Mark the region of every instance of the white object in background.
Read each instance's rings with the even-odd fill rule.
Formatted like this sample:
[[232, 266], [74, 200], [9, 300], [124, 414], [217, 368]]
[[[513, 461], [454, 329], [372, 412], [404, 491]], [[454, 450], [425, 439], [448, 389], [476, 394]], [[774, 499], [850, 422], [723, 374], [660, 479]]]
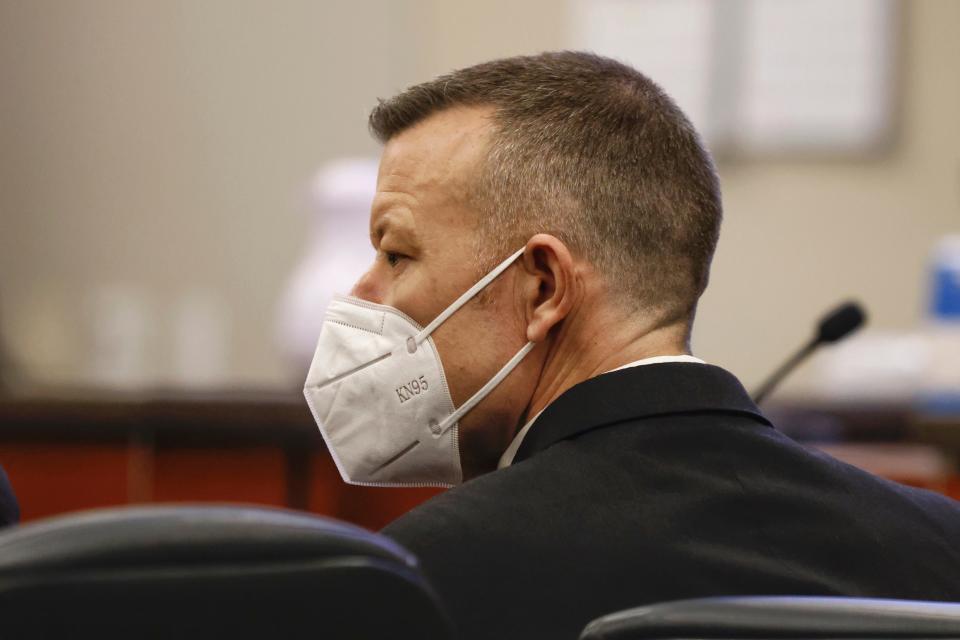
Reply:
[[277, 342], [292, 368], [291, 376], [299, 381], [306, 373], [315, 350], [325, 311], [335, 293], [347, 294], [354, 283], [371, 265], [375, 255], [369, 239], [369, 214], [376, 187], [378, 161], [371, 159], [344, 159], [327, 164], [318, 171], [311, 185], [311, 205], [313, 221], [309, 246], [303, 259], [292, 275], [280, 303], [277, 324]]
[[6, 298], [7, 305], [1, 310], [0, 318], [10, 320], [3, 328], [13, 368], [5, 382], [29, 388], [33, 384], [52, 385], [76, 384], [77, 377], [89, 376], [89, 324], [77, 321], [76, 308], [83, 308], [87, 300], [78, 289], [69, 290], [63, 283], [46, 280], [33, 280], [19, 297]]
[[814, 370], [809, 387], [802, 395], [806, 399], [836, 403], [901, 404], [911, 402], [919, 390], [930, 358], [929, 344], [922, 332], [881, 330], [868, 328], [840, 343], [823, 349], [813, 357]]
[[575, 30], [572, 36], [574, 48], [585, 49], [620, 60], [641, 71], [664, 89], [677, 103], [707, 140], [711, 138], [712, 124], [710, 120], [711, 86], [710, 79], [715, 6], [710, 0], [574, 0], [570, 3], [571, 23]]
[[867, 152], [884, 143], [894, 123], [894, 80], [898, 3], [890, 0], [663, 0], [569, 0], [572, 48], [589, 50], [626, 62], [647, 75], [672, 96], [711, 146], [752, 154], [793, 152], [854, 153]]
[[178, 302], [174, 319], [173, 370], [174, 382], [177, 386], [196, 388], [222, 385], [227, 376], [227, 352], [230, 327], [228, 315], [222, 301], [212, 291], [192, 290], [185, 294]]
[[742, 49], [736, 146], [757, 153], [787, 150], [818, 151], [866, 151], [884, 141], [893, 117], [893, 78], [896, 5], [889, 0], [753, 0], [748, 4]]
[[132, 286], [113, 284], [99, 287], [87, 300], [87, 320], [89, 352], [87, 356], [88, 368], [87, 380], [95, 386], [128, 390], [143, 388], [150, 383], [155, 372], [148, 368], [147, 342], [155, 328], [146, 293], [141, 289]]

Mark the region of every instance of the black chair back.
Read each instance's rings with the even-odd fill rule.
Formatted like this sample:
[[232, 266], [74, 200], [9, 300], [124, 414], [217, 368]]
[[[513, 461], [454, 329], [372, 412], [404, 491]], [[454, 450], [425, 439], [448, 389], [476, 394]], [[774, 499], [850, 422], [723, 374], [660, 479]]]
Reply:
[[22, 638], [81, 637], [112, 638], [372, 638], [451, 638], [450, 626], [434, 593], [419, 573], [415, 558], [391, 540], [360, 528], [325, 518], [281, 510], [212, 506], [107, 509], [54, 518], [0, 532], [0, 637]]
[[756, 596], [752, 597], [722, 597], [677, 601], [636, 608], [604, 616], [588, 624], [581, 636], [581, 640], [668, 640], [696, 638], [704, 640], [761, 638], [799, 640], [828, 638], [866, 640], [898, 638], [960, 638], [960, 604], [915, 601], [826, 597], [804, 597]]

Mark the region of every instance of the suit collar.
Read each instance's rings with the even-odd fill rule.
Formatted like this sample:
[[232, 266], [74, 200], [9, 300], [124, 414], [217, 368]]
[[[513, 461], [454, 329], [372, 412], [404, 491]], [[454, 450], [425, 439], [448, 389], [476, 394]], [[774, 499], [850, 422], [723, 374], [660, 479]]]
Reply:
[[514, 458], [514, 463], [528, 458], [560, 441], [595, 429], [613, 425], [620, 422], [655, 416], [699, 412], [714, 412], [742, 414], [768, 426], [773, 426], [760, 412], [735, 376], [721, 368], [706, 364], [684, 363], [662, 363], [612, 371], [580, 383], [565, 392], [541, 413], [524, 437]]

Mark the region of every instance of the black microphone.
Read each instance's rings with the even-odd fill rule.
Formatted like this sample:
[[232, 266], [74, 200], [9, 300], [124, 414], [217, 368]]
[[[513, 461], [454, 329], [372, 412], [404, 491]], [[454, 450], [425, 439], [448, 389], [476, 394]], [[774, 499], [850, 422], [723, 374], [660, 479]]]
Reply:
[[863, 309], [858, 303], [851, 301], [841, 305], [821, 319], [815, 336], [789, 359], [765, 381], [754, 394], [754, 401], [758, 404], [799, 364], [818, 348], [821, 344], [837, 342], [860, 328], [866, 322], [866, 315]]

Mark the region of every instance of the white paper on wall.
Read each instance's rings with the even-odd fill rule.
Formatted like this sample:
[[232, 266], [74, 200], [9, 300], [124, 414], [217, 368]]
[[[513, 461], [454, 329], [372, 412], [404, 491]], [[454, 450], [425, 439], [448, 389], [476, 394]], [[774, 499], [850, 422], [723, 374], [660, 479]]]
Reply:
[[856, 153], [869, 151], [884, 143], [892, 128], [897, 15], [895, 0], [620, 0], [570, 0], [572, 46], [620, 59], [648, 75], [678, 102], [711, 146], [754, 154], [792, 152]]

